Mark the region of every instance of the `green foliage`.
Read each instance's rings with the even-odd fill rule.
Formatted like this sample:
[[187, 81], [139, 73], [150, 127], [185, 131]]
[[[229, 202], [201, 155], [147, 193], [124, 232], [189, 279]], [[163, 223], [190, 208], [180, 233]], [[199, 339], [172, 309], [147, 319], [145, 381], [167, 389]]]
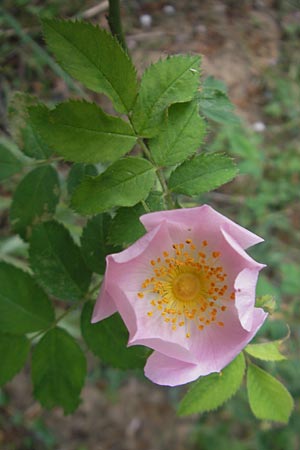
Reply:
[[91, 320], [93, 308], [93, 303], [87, 302], [83, 309], [81, 319], [81, 328], [82, 334], [90, 350], [104, 362], [120, 369], [130, 369], [141, 368], [145, 365], [146, 359], [151, 352], [145, 347], [139, 346], [133, 346], [127, 349], [129, 334], [121, 318], [117, 313], [110, 317], [101, 321], [96, 324], [91, 324]]
[[298, 296], [299, 294], [299, 286], [300, 272], [300, 268], [297, 264], [289, 263], [283, 263], [281, 265], [282, 287], [283, 291], [287, 294], [290, 295], [294, 295]]
[[116, 110], [122, 113], [129, 112], [131, 109], [136, 96], [137, 88], [137, 82], [135, 69], [131, 61], [126, 53], [121, 47], [116, 39], [103, 29], [89, 23], [77, 21], [77, 22], [57, 20], [43, 20], [43, 25], [44, 33], [48, 46], [63, 69], [90, 89], [94, 91], [106, 94], [112, 101]]
[[159, 134], [154, 138], [149, 140], [149, 146], [153, 159], [158, 166], [165, 166], [174, 165], [180, 163], [195, 153], [202, 143], [205, 131], [205, 125], [204, 121], [199, 115], [197, 102], [193, 101], [188, 103], [180, 103], [172, 105], [169, 109], [164, 123]]
[[[139, 220], [142, 215], [146, 213], [145, 206], [141, 203], [138, 204], [130, 208], [119, 208], [109, 228], [108, 239], [111, 244], [124, 247], [134, 242], [145, 234], [145, 229]], [[151, 211], [163, 210], [162, 198], [160, 193], [153, 191], [145, 201], [146, 204]]]
[[260, 359], [266, 361], [281, 361], [286, 359], [286, 357], [280, 352], [279, 348], [282, 343], [282, 341], [272, 341], [274, 342], [270, 342], [255, 344], [248, 344], [248, 345], [245, 349], [246, 352], [250, 355], [258, 359]]
[[51, 408], [55, 406], [62, 406], [66, 415], [72, 412], [77, 408], [80, 401], [79, 395], [83, 385], [86, 373], [86, 362], [85, 357], [81, 349], [74, 339], [64, 330], [56, 327], [47, 332], [35, 347], [32, 356], [32, 379], [34, 387], [34, 395], [41, 403], [46, 408]]
[[67, 179], [67, 189], [69, 196], [72, 196], [77, 187], [78, 187], [86, 175], [87, 176], [94, 176], [98, 175], [98, 173], [97, 169], [94, 165], [88, 164], [76, 163], [78, 164], [73, 164], [69, 172]]
[[54, 313], [53, 308], [48, 298], [42, 289], [38, 286], [30, 275], [15, 267], [4, 262], [0, 262], [0, 284], [1, 288], [0, 297], [0, 324], [1, 332], [19, 335], [36, 331], [47, 328], [54, 319]]
[[260, 368], [250, 363], [247, 370], [247, 386], [250, 406], [253, 413], [257, 418], [285, 423], [288, 422], [293, 406], [293, 399], [285, 387], [277, 380]]
[[22, 165], [19, 159], [18, 159], [12, 154], [8, 148], [3, 145], [0, 144], [0, 181], [9, 177], [20, 171]]
[[107, 243], [108, 234], [111, 227], [111, 217], [107, 214], [99, 214], [99, 215], [92, 217], [87, 223], [83, 230], [81, 238], [81, 251], [86, 264], [91, 271], [101, 274], [104, 274], [106, 266], [105, 260], [105, 256], [116, 251], [116, 249]]
[[54, 151], [69, 161], [88, 163], [95, 163], [99, 162], [104, 163], [111, 162], [119, 158], [132, 149], [136, 141], [136, 138], [130, 125], [121, 119], [105, 114], [96, 104], [83, 101], [72, 100], [67, 102], [59, 104], [54, 110], [50, 110], [43, 106], [30, 107], [30, 117], [32, 125], [36, 131], [49, 146]]
[[113, 207], [122, 206], [133, 206], [140, 201], [145, 199], [148, 195], [154, 183], [155, 175], [153, 165], [144, 159], [133, 157], [127, 157], [116, 162], [110, 166], [102, 173], [96, 177], [86, 177], [74, 193], [72, 201], [72, 205], [77, 212], [85, 215], [94, 214], [107, 211]]
[[46, 165], [41, 167], [36, 168], [27, 174], [21, 181], [14, 194], [10, 211], [10, 220], [15, 232], [19, 233], [22, 238], [26, 239], [30, 237], [34, 225], [38, 223], [49, 219], [54, 213], [58, 202], [60, 193], [59, 182], [56, 170], [51, 165]]
[[31, 95], [20, 92], [16, 92], [11, 100], [9, 107], [10, 131], [20, 149], [26, 156], [37, 159], [47, 159], [52, 153], [48, 146], [42, 141], [39, 135], [35, 132], [29, 119], [28, 108], [39, 104], [38, 99]]
[[219, 407], [236, 393], [242, 382], [245, 369], [245, 360], [242, 353], [223, 370], [218, 374], [212, 374], [204, 377], [200, 377], [192, 386], [179, 405], [178, 415], [186, 415], [196, 413], [200, 413], [213, 410]]
[[34, 227], [30, 241], [30, 264], [36, 278], [49, 294], [64, 300], [81, 300], [86, 293], [90, 283], [91, 274], [84, 262], [80, 249], [74, 242], [68, 230], [61, 224], [55, 221], [49, 221]]
[[13, 378], [22, 368], [26, 361], [29, 351], [30, 347], [28, 339], [24, 336], [16, 336], [8, 334], [0, 333], [0, 358], [1, 362], [0, 377], [0, 386], [1, 386]]
[[191, 159], [186, 161], [174, 170], [170, 176], [169, 185], [170, 190], [175, 192], [192, 196], [214, 189], [231, 180], [237, 174], [237, 169], [232, 159], [224, 155], [201, 154]]
[[176, 55], [151, 65], [145, 72], [142, 78], [140, 90], [133, 111], [132, 120], [135, 130], [140, 136], [147, 137], [153, 137], [159, 132], [166, 108], [174, 103], [178, 103], [187, 102], [193, 99], [199, 85], [199, 70], [200, 56]]
[[218, 123], [226, 124], [238, 123], [239, 121], [238, 117], [233, 113], [234, 107], [227, 96], [226, 87], [223, 82], [220, 81], [209, 75], [203, 82], [199, 96], [199, 104], [201, 112], [208, 118]]

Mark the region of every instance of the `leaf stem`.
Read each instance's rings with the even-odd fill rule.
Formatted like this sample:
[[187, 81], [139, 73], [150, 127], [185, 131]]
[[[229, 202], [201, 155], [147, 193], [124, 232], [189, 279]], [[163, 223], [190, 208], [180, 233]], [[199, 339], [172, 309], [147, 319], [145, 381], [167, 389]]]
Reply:
[[107, 19], [112, 35], [114, 35], [117, 39], [125, 51], [128, 53], [128, 49], [126, 43], [122, 27], [120, 9], [120, 0], [109, 0], [109, 11]]
[[65, 317], [73, 311], [77, 309], [79, 306], [84, 304], [91, 299], [92, 295], [100, 288], [102, 282], [101, 282], [96, 285], [80, 300], [74, 303], [71, 307], [67, 309], [53, 321], [49, 327], [45, 329], [41, 330], [29, 338], [29, 341], [32, 342], [37, 338], [42, 335], [46, 333], [56, 326]]
[[142, 138], [138, 138], [138, 144], [139, 144], [148, 160], [156, 167], [156, 171], [157, 177], [161, 185], [164, 195], [166, 202], [167, 209], [172, 209], [176, 206], [174, 204], [164, 176], [163, 170], [155, 165], [148, 147]]

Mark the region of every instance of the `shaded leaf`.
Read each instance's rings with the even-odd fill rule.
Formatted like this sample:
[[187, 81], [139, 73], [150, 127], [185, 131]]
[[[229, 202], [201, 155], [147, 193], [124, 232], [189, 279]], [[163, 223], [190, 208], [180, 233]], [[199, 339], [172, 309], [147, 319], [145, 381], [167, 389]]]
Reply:
[[94, 176], [98, 175], [98, 173], [97, 168], [93, 165], [89, 164], [77, 163], [73, 164], [68, 175], [67, 182], [67, 187], [68, 193], [71, 197], [72, 196], [75, 190], [80, 184], [83, 180], [85, 176]]
[[158, 133], [166, 108], [174, 103], [188, 102], [194, 98], [199, 85], [200, 67], [200, 57], [195, 55], [191, 56], [187, 55], [175, 55], [159, 61], [151, 65], [145, 72], [142, 78], [140, 90], [133, 111], [132, 121], [135, 129], [140, 136], [147, 137], [152, 137]]
[[252, 412], [258, 419], [262, 419], [280, 422], [287, 423], [293, 408], [293, 400], [290, 394], [284, 386], [277, 380], [269, 374], [260, 368], [250, 363], [247, 370], [247, 385], [249, 401]]
[[59, 198], [60, 191], [57, 173], [53, 167], [48, 165], [37, 168], [26, 174], [19, 184], [14, 194], [10, 211], [10, 218], [12, 226], [15, 232], [19, 233], [24, 239], [30, 237], [33, 225], [48, 219], [54, 214]]
[[106, 94], [112, 101], [116, 110], [120, 112], [129, 112], [135, 99], [137, 90], [137, 81], [135, 69], [130, 59], [127, 54], [112, 35], [105, 30], [86, 22], [77, 21], [75, 22], [52, 19], [43, 20], [43, 25], [44, 33], [48, 47], [51, 49], [60, 65], [72, 76], [81, 82], [90, 89], [96, 92], [100, 92]]
[[[142, 204], [140, 203], [130, 208], [119, 208], [109, 228], [108, 239], [111, 244], [115, 245], [126, 246], [134, 242], [145, 234], [145, 229], [139, 219], [141, 215], [145, 214], [147, 212]], [[164, 209], [163, 206], [161, 193], [153, 191], [145, 201], [151, 211], [156, 211]]]
[[170, 176], [169, 185], [170, 190], [175, 192], [192, 196], [215, 189], [216, 188], [233, 179], [237, 173], [237, 169], [232, 159], [227, 156], [218, 154], [202, 154], [186, 161], [175, 169]]
[[236, 393], [240, 386], [244, 375], [245, 367], [245, 362], [243, 354], [241, 353], [226, 367], [218, 374], [214, 373], [204, 377], [200, 377], [192, 386], [179, 405], [178, 415], [186, 415], [196, 413], [200, 413], [213, 410], [219, 407]]
[[1, 332], [15, 334], [24, 334], [44, 329], [48, 327], [54, 319], [54, 311], [48, 298], [42, 289], [38, 286], [30, 275], [15, 267], [4, 262], [0, 262], [0, 326]]
[[22, 164], [5, 146], [0, 144], [0, 181], [5, 179], [8, 178], [21, 170]]
[[23, 367], [25, 363], [30, 349], [30, 345], [28, 339], [24, 336], [18, 336], [0, 333], [0, 358], [1, 362], [0, 375], [0, 386], [4, 385], [7, 382], [13, 378]]
[[37, 280], [45, 289], [50, 294], [58, 298], [65, 300], [80, 300], [87, 291], [90, 283], [91, 273], [87, 268], [83, 259], [80, 249], [74, 242], [68, 230], [61, 224], [55, 221], [49, 221], [34, 227], [31, 238], [29, 251], [31, 267]]
[[93, 308], [92, 302], [87, 302], [83, 309], [81, 319], [81, 326], [82, 334], [90, 350], [104, 362], [111, 365], [116, 368], [125, 369], [143, 368], [147, 358], [150, 354], [150, 350], [142, 346], [133, 346], [127, 349], [129, 334], [121, 318], [117, 313], [110, 317], [95, 324], [91, 324], [91, 320]]
[[127, 157], [116, 162], [110, 166], [102, 173], [96, 177], [86, 177], [74, 193], [72, 200], [72, 205], [77, 212], [87, 215], [94, 214], [107, 211], [113, 207], [122, 206], [132, 206], [146, 198], [154, 183], [155, 176], [154, 169], [151, 163], [144, 159], [133, 157]]
[[83, 230], [81, 238], [81, 250], [85, 261], [90, 270], [100, 274], [104, 274], [106, 266], [105, 256], [116, 251], [116, 249], [107, 243], [107, 238], [111, 225], [111, 219], [109, 215], [105, 214], [99, 214], [99, 215], [92, 217], [87, 223]]
[[136, 137], [130, 125], [120, 118], [108, 115], [101, 110], [96, 104], [83, 101], [72, 100], [59, 104], [54, 110], [50, 110], [43, 105], [29, 108], [31, 122], [35, 130], [48, 145], [57, 153], [69, 161], [86, 163], [111, 162], [119, 158], [132, 149], [136, 141]]
[[64, 330], [60, 328], [54, 328], [45, 334], [36, 346], [33, 352], [32, 359], [32, 377], [34, 389], [34, 395], [41, 403], [45, 408], [49, 409], [55, 406], [61, 406], [66, 414], [72, 413], [77, 407], [80, 401], [79, 395], [83, 386], [86, 373], [86, 362], [85, 357], [81, 349], [75, 340]]

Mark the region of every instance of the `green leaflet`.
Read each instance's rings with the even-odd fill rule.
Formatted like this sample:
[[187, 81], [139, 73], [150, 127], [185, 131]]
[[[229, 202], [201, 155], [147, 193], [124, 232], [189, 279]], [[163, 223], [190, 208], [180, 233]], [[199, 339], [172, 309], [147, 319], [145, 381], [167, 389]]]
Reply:
[[193, 101], [188, 103], [174, 104], [169, 108], [167, 117], [163, 125], [159, 134], [154, 138], [149, 140], [149, 147], [156, 165], [165, 166], [174, 165], [182, 162], [196, 152], [202, 143], [205, 131], [205, 125], [204, 121], [199, 115], [197, 102]]
[[61, 406], [66, 414], [72, 413], [77, 407], [80, 401], [79, 395], [84, 383], [86, 372], [86, 359], [81, 349], [75, 340], [64, 330], [60, 328], [53, 328], [45, 334], [33, 350], [32, 361], [32, 378], [34, 389], [34, 395], [41, 403], [45, 408], [49, 409], [55, 406]]
[[45, 329], [51, 324], [54, 319], [54, 312], [51, 304], [47, 296], [44, 292], [36, 283], [30, 275], [15, 267], [4, 262], [0, 262], [0, 326], [1, 332], [19, 335]]
[[28, 340], [25, 336], [18, 336], [7, 334], [0, 333], [0, 358], [1, 362], [0, 377], [0, 386], [4, 385], [4, 384], [10, 380], [21, 370], [25, 363], [30, 349], [30, 344]]
[[63, 69], [90, 89], [94, 91], [106, 94], [112, 101], [116, 110], [120, 112], [129, 112], [135, 99], [137, 91], [137, 81], [135, 69], [130, 59], [114, 37], [105, 30], [86, 22], [76, 21], [77, 22], [52, 19], [50, 20], [43, 20], [43, 28], [46, 41], [48, 46]]
[[85, 304], [82, 312], [81, 321], [81, 326], [82, 334], [90, 350], [104, 362], [121, 369], [131, 369], [144, 367], [146, 360], [150, 353], [148, 348], [141, 346], [134, 346], [127, 348], [129, 334], [119, 314], [116, 314], [95, 324], [91, 324], [91, 320], [93, 308], [93, 304], [90, 302]]
[[115, 162], [97, 177], [86, 177], [74, 193], [72, 200], [72, 206], [78, 212], [85, 215], [94, 214], [107, 211], [113, 207], [122, 206], [132, 206], [147, 197], [154, 183], [155, 176], [154, 169], [151, 163], [144, 159], [133, 157], [128, 157]]
[[171, 174], [169, 182], [169, 189], [175, 192], [192, 196], [214, 189], [233, 179], [237, 172], [237, 169], [230, 157], [218, 154], [201, 154], [189, 160], [186, 161], [175, 169]]
[[199, 96], [199, 103], [200, 109], [205, 116], [214, 121], [218, 123], [227, 124], [235, 124], [239, 123], [239, 119], [234, 113], [234, 107], [227, 96], [226, 87], [220, 80], [218, 80], [211, 76], [209, 76], [204, 80]]
[[75, 190], [80, 184], [86, 175], [93, 176], [99, 175], [98, 174], [97, 168], [93, 165], [89, 164], [77, 163], [73, 164], [69, 172], [67, 179], [67, 189], [69, 196], [72, 196]]
[[279, 347], [281, 343], [283, 342], [279, 340], [277, 341], [270, 342], [255, 344], [248, 344], [245, 349], [246, 352], [250, 355], [258, 359], [264, 360], [267, 361], [281, 361], [286, 359], [286, 357], [279, 351]]
[[49, 294], [64, 300], [80, 300], [87, 291], [90, 283], [91, 274], [86, 266], [81, 254], [79, 247], [75, 244], [68, 230], [61, 224], [55, 221], [49, 221], [34, 227], [31, 238], [29, 251], [31, 267], [34, 273], [36, 278]]
[[105, 163], [114, 161], [132, 149], [136, 141], [136, 137], [130, 125], [120, 118], [107, 115], [95, 104], [83, 101], [71, 101], [59, 104], [54, 110], [50, 110], [43, 106], [39, 106], [30, 108], [30, 118], [34, 128], [45, 142], [57, 153], [69, 161], [88, 163]]
[[247, 371], [247, 385], [249, 401], [252, 412], [258, 419], [262, 419], [280, 422], [287, 423], [293, 408], [293, 399], [285, 387], [277, 380], [265, 371], [253, 364], [249, 364]]
[[213, 410], [221, 406], [226, 401], [230, 399], [234, 395], [241, 385], [245, 369], [245, 362], [243, 354], [241, 353], [226, 367], [218, 374], [212, 374], [204, 377], [200, 377], [192, 386], [179, 405], [178, 414], [181, 415], [186, 415], [196, 413], [200, 413]]
[[36, 168], [27, 174], [26, 174], [19, 184], [14, 194], [10, 211], [10, 218], [13, 229], [25, 239], [29, 238], [34, 224], [47, 220], [54, 214], [59, 198], [60, 190], [58, 177], [57, 173], [53, 167], [48, 165]]
[[8, 178], [21, 170], [22, 164], [19, 159], [18, 159], [12, 154], [8, 148], [3, 145], [0, 144], [0, 181], [4, 180], [4, 179]]
[[167, 107], [174, 103], [183, 102], [187, 102], [193, 99], [199, 86], [200, 64], [200, 57], [195, 55], [191, 56], [187, 55], [176, 55], [151, 65], [145, 72], [142, 78], [140, 90], [133, 111], [132, 121], [136, 131], [140, 136], [147, 137], [152, 137], [158, 133]]

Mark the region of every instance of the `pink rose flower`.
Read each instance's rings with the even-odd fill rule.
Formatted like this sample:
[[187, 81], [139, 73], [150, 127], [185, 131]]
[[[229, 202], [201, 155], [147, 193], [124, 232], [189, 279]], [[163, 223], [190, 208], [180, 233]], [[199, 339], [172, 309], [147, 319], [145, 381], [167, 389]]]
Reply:
[[255, 289], [259, 272], [264, 266], [251, 258], [243, 249], [263, 241], [259, 237], [238, 225], [206, 205], [200, 207], [156, 212], [141, 216], [141, 220], [147, 231], [145, 235], [124, 251], [107, 256], [107, 267], [101, 291], [93, 312], [92, 322], [96, 322], [105, 318], [118, 311], [129, 330], [129, 345], [145, 345], [155, 350], [148, 359], [145, 368], [145, 375], [156, 384], [174, 386], [190, 382], [201, 376], [220, 371], [234, 359], [254, 336], [263, 323], [267, 315], [261, 308], [255, 308]]

